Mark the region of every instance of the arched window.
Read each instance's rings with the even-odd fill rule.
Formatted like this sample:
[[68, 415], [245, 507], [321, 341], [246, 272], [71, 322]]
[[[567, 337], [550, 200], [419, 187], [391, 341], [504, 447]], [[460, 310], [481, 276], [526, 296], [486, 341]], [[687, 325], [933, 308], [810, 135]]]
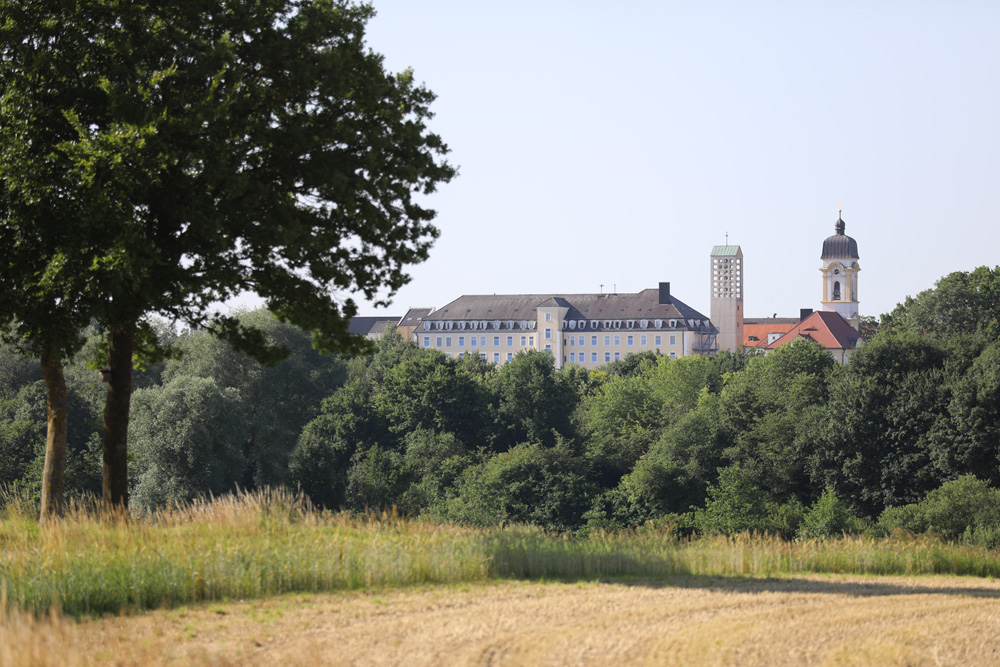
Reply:
[[833, 293], [832, 300], [841, 300], [841, 289], [839, 281], [835, 281], [833, 288]]

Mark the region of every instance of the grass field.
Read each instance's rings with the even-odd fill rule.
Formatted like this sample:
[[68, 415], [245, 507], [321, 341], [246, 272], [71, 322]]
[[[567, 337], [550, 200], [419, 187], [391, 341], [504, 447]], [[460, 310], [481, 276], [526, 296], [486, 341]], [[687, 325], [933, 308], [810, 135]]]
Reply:
[[[792, 657], [821, 629], [832, 638], [809, 661], [835, 660], [839, 637], [861, 641], [860, 628], [882, 616], [903, 635], [892, 647], [868, 639], [872, 656], [904, 656], [903, 664], [920, 664], [899, 646], [958, 655], [973, 643], [964, 631], [947, 635], [965, 639], [949, 649], [936, 632], [953, 626], [988, 627], [996, 638], [999, 561], [997, 552], [946, 544], [930, 538], [845, 538], [823, 541], [786, 542], [768, 537], [677, 539], [667, 531], [644, 530], [573, 538], [519, 526], [482, 530], [386, 516], [351, 516], [313, 511], [302, 499], [283, 493], [262, 493], [214, 500], [132, 521], [103, 520], [81, 509], [41, 527], [27, 509], [10, 503], [0, 524], [0, 664], [70, 664], [168, 662], [226, 662], [228, 656], [308, 664], [324, 650], [353, 651], [374, 640], [366, 631], [396, 617], [408, 630], [376, 643], [381, 657], [417, 655], [393, 651], [421, 637], [421, 624], [445, 628], [439, 641], [466, 648], [468, 662], [488, 662], [477, 650], [498, 650], [494, 633], [509, 616], [505, 650], [510, 662], [535, 662], [546, 651], [567, 651], [591, 636], [598, 645], [579, 659], [610, 654], [662, 663], [665, 655], [702, 655], [717, 638], [716, 662], [723, 664], [786, 639]], [[558, 636], [580, 637], [567, 646], [535, 635], [545, 627], [558, 628]], [[537, 595], [559, 601], [531, 621]], [[272, 627], [273, 638], [300, 637], [268, 648], [260, 629]], [[277, 608], [292, 626], [269, 622]], [[930, 605], [938, 615], [920, 619], [913, 615]], [[328, 622], [313, 628], [317, 604]], [[986, 645], [964, 662], [990, 656]], [[349, 647], [347, 626], [362, 637]], [[902, 580], [871, 579], [871, 574], [909, 577]], [[963, 579], [922, 577], [929, 574], [966, 575]], [[120, 646], [115, 657], [104, 654], [101, 646]], [[336, 640], [325, 638], [324, 628], [336, 628]], [[429, 649], [427, 664], [443, 657]], [[468, 636], [481, 636], [481, 643], [462, 643]], [[239, 638], [248, 632], [259, 646]], [[783, 662], [769, 653], [766, 662]]]

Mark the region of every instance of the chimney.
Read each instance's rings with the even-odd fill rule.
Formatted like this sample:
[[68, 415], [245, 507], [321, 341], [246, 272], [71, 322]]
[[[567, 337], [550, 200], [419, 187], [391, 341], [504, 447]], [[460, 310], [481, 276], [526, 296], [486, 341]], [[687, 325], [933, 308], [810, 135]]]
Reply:
[[813, 313], [813, 309], [806, 308], [802, 308], [800, 311], [800, 322], [808, 317]]
[[659, 282], [659, 299], [658, 301], [659, 305], [667, 305], [671, 304], [670, 291], [670, 282]]

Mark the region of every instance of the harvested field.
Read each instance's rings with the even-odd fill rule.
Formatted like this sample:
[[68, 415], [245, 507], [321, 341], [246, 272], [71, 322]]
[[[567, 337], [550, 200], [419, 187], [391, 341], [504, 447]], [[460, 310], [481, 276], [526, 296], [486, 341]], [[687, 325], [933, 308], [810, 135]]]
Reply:
[[9, 619], [0, 629], [0, 664], [257, 664], [261, 665], [378, 664], [434, 665], [639, 664], [810, 664], [983, 665], [1000, 663], [1000, 583], [992, 580], [951, 577], [865, 577], [811, 576], [766, 579], [707, 577], [684, 577], [662, 582], [590, 583], [507, 582], [327, 595], [286, 596], [257, 601], [213, 604], [77, 623], [65, 619], [41, 623]]

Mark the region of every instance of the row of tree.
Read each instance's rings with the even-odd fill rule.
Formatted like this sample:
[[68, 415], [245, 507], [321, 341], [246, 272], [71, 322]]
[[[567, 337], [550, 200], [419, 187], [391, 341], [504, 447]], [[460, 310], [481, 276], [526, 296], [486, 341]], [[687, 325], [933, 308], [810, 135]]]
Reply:
[[[972, 474], [987, 486], [1000, 486], [1000, 341], [997, 337], [998, 302], [981, 295], [1000, 282], [1000, 271], [985, 269], [951, 275], [883, 317], [880, 330], [842, 367], [821, 347], [803, 339], [765, 356], [716, 355], [673, 359], [651, 354], [633, 355], [593, 372], [571, 365], [557, 371], [548, 353], [526, 352], [499, 367], [472, 356], [460, 360], [418, 348], [391, 332], [380, 340], [375, 354], [350, 358], [316, 354], [306, 334], [260, 311], [242, 315], [240, 322], [266, 332], [267, 342], [293, 350], [290, 358], [268, 369], [199, 330], [172, 341], [180, 354], [138, 375], [130, 438], [133, 448], [131, 484], [137, 506], [148, 508], [210, 492], [277, 484], [298, 486], [320, 505], [355, 509], [396, 507], [401, 511], [478, 524], [525, 521], [556, 529], [631, 527], [664, 517], [708, 530], [760, 529], [792, 534], [820, 516], [841, 518], [822, 525], [845, 526], [846, 517], [877, 518], [893, 507], [899, 524], [899, 508], [918, 503], [944, 484]], [[3, 481], [31, 486], [37, 478], [42, 387], [31, 383], [33, 368], [7, 351], [2, 366]], [[67, 372], [75, 418], [67, 471], [81, 491], [94, 479], [94, 378], [71, 364]], [[979, 299], [974, 320], [965, 306]]]

